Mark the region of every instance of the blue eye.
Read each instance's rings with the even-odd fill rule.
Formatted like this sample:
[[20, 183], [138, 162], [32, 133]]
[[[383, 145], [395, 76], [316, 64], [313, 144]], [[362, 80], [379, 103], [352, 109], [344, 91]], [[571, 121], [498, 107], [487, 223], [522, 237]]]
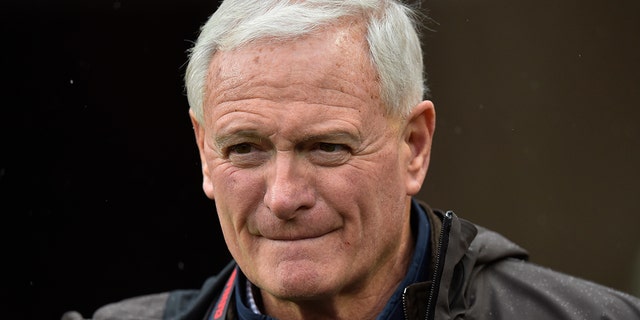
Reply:
[[234, 145], [229, 148], [229, 152], [231, 153], [242, 154], [247, 154], [251, 152], [254, 148], [250, 143], [243, 143], [235, 145]]
[[236, 166], [246, 168], [255, 167], [259, 166], [267, 161], [269, 157], [269, 152], [259, 145], [252, 143], [248, 142], [244, 142], [229, 146], [226, 150], [226, 156], [229, 161]]
[[350, 147], [344, 144], [334, 143], [318, 142], [314, 143], [308, 154], [310, 161], [318, 165], [331, 167], [332, 166], [337, 166], [343, 164], [350, 159], [351, 153]]
[[319, 143], [317, 146], [319, 150], [323, 151], [324, 152], [336, 152], [344, 150], [345, 148], [344, 146], [339, 144], [325, 143]]

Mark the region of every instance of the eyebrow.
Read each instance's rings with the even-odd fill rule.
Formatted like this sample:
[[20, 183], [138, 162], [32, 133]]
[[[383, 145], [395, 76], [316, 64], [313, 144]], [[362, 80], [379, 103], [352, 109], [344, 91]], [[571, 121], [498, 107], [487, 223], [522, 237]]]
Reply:
[[[295, 144], [303, 143], [319, 142], [317, 141], [341, 142], [355, 144], [359, 144], [361, 140], [357, 136], [348, 132], [340, 131], [332, 132], [320, 134], [312, 134], [304, 135], [302, 138], [295, 142]], [[247, 138], [251, 140], [261, 140], [264, 138], [255, 130], [241, 130], [228, 134], [221, 135], [215, 138], [215, 143], [217, 147], [221, 149], [230, 144], [233, 144], [233, 141], [239, 138]]]
[[242, 130], [227, 134], [226, 134], [215, 137], [215, 143], [217, 147], [221, 149], [224, 147], [229, 145], [231, 141], [235, 140], [239, 138], [248, 138], [252, 140], [261, 140], [262, 138], [256, 130]]
[[356, 144], [360, 142], [360, 140], [357, 136], [347, 132], [341, 131], [336, 131], [338, 132], [333, 132], [321, 134], [314, 135], [314, 134], [307, 135], [303, 137], [300, 142], [305, 143], [321, 141], [334, 141], [350, 143], [356, 143]]

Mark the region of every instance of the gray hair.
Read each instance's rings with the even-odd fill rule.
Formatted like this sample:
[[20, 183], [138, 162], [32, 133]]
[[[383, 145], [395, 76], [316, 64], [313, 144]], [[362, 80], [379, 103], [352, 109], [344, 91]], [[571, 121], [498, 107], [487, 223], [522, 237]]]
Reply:
[[422, 100], [427, 90], [424, 82], [422, 52], [416, 24], [416, 12], [397, 0], [306, 0], [302, 1], [280, 0], [225, 0], [202, 27], [196, 43], [190, 50], [188, 63], [185, 76], [185, 83], [189, 105], [199, 123], [203, 120], [204, 99], [209, 65], [213, 56], [218, 50], [222, 51], [231, 50], [260, 39], [292, 39], [311, 33], [344, 17], [365, 17], [367, 24], [367, 33], [366, 37], [371, 61], [379, 77], [380, 95], [388, 115], [404, 117]]

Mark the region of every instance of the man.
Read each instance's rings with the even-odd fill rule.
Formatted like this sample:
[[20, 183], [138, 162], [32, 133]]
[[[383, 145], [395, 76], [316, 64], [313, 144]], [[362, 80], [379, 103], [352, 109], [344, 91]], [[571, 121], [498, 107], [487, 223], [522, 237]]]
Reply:
[[640, 301], [634, 297], [528, 263], [524, 250], [497, 234], [458, 218], [453, 212], [437, 212], [412, 198], [420, 189], [427, 171], [435, 125], [434, 104], [423, 99], [422, 52], [410, 9], [393, 0], [300, 1], [228, 0], [223, 3], [204, 27], [192, 51], [185, 79], [196, 140], [202, 163], [204, 193], [215, 202], [225, 241], [234, 261], [218, 275], [208, 280], [200, 290], [178, 291], [130, 299], [102, 308], [94, 315], [95, 319], [382, 319], [640, 319]]

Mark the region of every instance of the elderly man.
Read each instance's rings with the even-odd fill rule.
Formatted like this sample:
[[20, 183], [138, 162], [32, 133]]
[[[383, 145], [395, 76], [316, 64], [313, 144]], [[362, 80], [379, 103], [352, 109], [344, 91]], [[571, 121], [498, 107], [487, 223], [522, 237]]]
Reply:
[[94, 315], [95, 319], [414, 319], [640, 319], [640, 301], [625, 294], [528, 263], [525, 251], [497, 234], [463, 220], [451, 212], [438, 212], [412, 198], [420, 189], [427, 171], [435, 125], [434, 104], [424, 100], [422, 53], [411, 10], [396, 0], [227, 1], [208, 19], [192, 51], [185, 78], [195, 136], [201, 159], [204, 193], [215, 202], [225, 241], [234, 261], [218, 275], [208, 280], [200, 290], [179, 291], [135, 298], [103, 307]]

